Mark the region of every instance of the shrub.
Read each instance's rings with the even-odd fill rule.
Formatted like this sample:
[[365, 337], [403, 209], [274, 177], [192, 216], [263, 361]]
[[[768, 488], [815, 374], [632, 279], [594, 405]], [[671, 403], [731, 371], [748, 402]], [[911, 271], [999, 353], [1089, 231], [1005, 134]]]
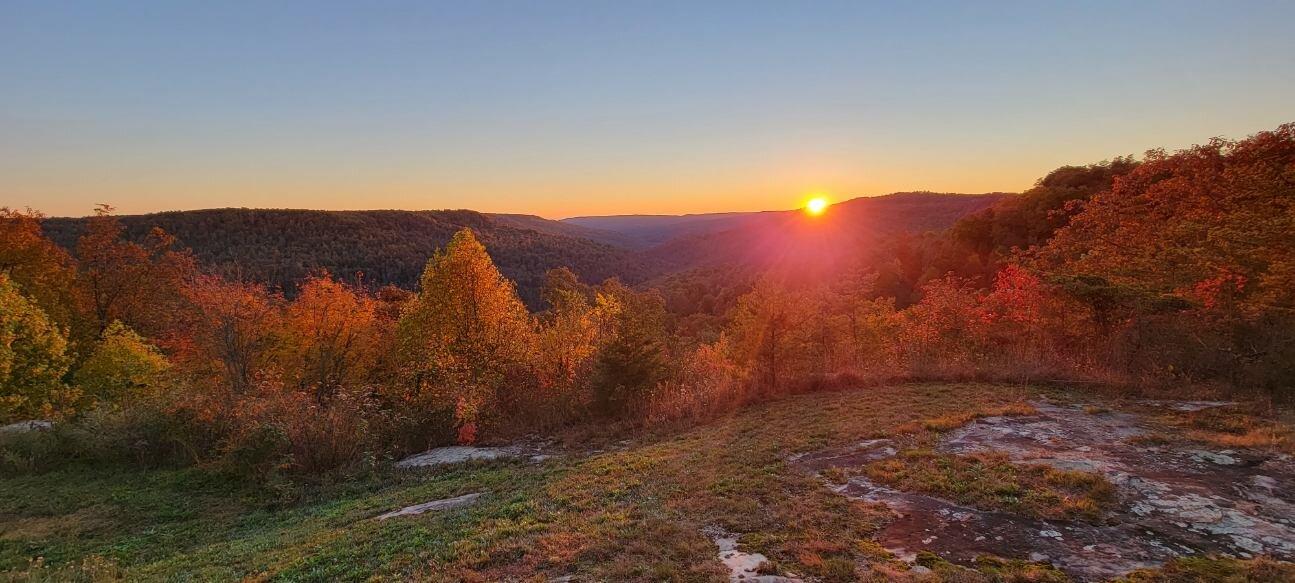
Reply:
[[77, 370], [74, 377], [76, 385], [92, 398], [114, 402], [145, 389], [157, 387], [163, 374], [169, 367], [167, 360], [156, 348], [146, 342], [136, 333], [119, 321], [114, 321], [105, 331], [89, 357]]
[[677, 373], [655, 387], [645, 407], [646, 418], [650, 421], [696, 417], [702, 417], [735, 407], [743, 402], [747, 396], [735, 366], [726, 358], [728, 339], [722, 336], [716, 343], [699, 347], [685, 357]]

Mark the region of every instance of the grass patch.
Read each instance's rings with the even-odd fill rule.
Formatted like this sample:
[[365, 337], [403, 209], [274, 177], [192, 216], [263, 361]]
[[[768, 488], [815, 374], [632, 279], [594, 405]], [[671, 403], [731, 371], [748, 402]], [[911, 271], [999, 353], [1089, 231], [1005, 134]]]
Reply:
[[[532, 580], [571, 574], [585, 580], [640, 581], [727, 581], [712, 542], [700, 531], [710, 525], [741, 534], [743, 550], [765, 554], [778, 569], [825, 581], [885, 578], [886, 569], [900, 569], [872, 539], [890, 515], [885, 509], [832, 493], [820, 480], [786, 464], [787, 456], [898, 434], [900, 428], [931, 419], [965, 419], [1023, 411], [1021, 387], [975, 383], [931, 383], [794, 396], [753, 406], [693, 428], [645, 429], [604, 437], [608, 441], [632, 438], [632, 447], [589, 456], [573, 455], [535, 464], [501, 461], [414, 472], [383, 472], [346, 482], [300, 489], [287, 495], [195, 470], [129, 470], [72, 468], [31, 476], [0, 478], [0, 571], [2, 580], [92, 580], [88, 573], [99, 572], [133, 581], [216, 580], [357, 581], [473, 581]], [[451, 511], [377, 522], [372, 516], [407, 505], [484, 490], [477, 505]], [[589, 449], [606, 446], [595, 437], [578, 438]], [[1069, 492], [1073, 485], [1048, 485], [1053, 492]]]
[[1038, 413], [1037, 409], [1032, 405], [1022, 400], [1004, 405], [967, 411], [961, 411], [913, 422], [906, 423], [897, 429], [896, 433], [918, 433], [924, 431], [943, 433], [963, 426], [977, 419], [998, 416], [1023, 416], [1034, 415]]
[[1246, 560], [1224, 557], [1185, 557], [1175, 559], [1159, 569], [1139, 570], [1118, 581], [1122, 583], [1272, 583], [1295, 581], [1295, 565], [1261, 557], [1256, 559]]
[[1295, 427], [1279, 418], [1276, 411], [1262, 408], [1256, 405], [1243, 405], [1211, 408], [1195, 411], [1161, 415], [1160, 420], [1182, 431], [1186, 439], [1229, 448], [1242, 448], [1277, 451], [1295, 455]]
[[995, 453], [960, 455], [939, 453], [928, 449], [908, 449], [892, 458], [871, 463], [863, 470], [870, 479], [904, 490], [922, 492], [984, 509], [1005, 510], [1040, 518], [1097, 520], [1116, 502], [1115, 489], [1103, 476], [1090, 473], [1055, 469], [1047, 465], [1013, 463], [1006, 455]]

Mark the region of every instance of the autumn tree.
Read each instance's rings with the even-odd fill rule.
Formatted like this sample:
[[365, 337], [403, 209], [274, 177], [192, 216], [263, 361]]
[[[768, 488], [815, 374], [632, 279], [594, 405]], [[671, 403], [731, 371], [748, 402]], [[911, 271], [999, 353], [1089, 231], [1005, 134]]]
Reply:
[[269, 294], [262, 285], [227, 281], [217, 276], [206, 275], [195, 278], [184, 290], [189, 305], [188, 340], [181, 353], [197, 367], [201, 369], [215, 365], [227, 385], [237, 393], [247, 392], [251, 388], [256, 373], [266, 364], [271, 351], [278, 318], [278, 298]]
[[790, 289], [772, 273], [759, 280], [751, 291], [739, 299], [729, 329], [734, 362], [746, 368], [757, 385], [772, 392], [782, 389], [804, 370], [804, 349], [807, 338], [807, 297], [802, 291]]
[[108, 205], [100, 205], [87, 223], [87, 229], [76, 244], [79, 287], [85, 296], [88, 309], [88, 330], [82, 333], [97, 339], [111, 323], [118, 320], [153, 337], [163, 336], [170, 328], [176, 312], [183, 303], [183, 290], [187, 278], [197, 271], [189, 253], [173, 251], [175, 239], [160, 229], [153, 229], [144, 244], [125, 240], [123, 227]]
[[340, 282], [326, 273], [310, 277], [300, 285], [298, 296], [286, 307], [279, 353], [284, 374], [299, 388], [308, 390], [327, 402], [341, 386], [363, 382], [379, 358], [376, 352], [381, 346], [378, 303], [361, 290]]
[[545, 272], [540, 290], [540, 296], [547, 306], [547, 311], [553, 313], [577, 308], [582, 305], [588, 306], [593, 293], [591, 287], [580, 282], [576, 274], [567, 267], [558, 267]]
[[89, 356], [77, 369], [74, 378], [76, 386], [93, 399], [112, 402], [119, 401], [139, 392], [157, 388], [170, 365], [161, 352], [120, 321], [115, 321], [107, 328]]
[[919, 374], [942, 371], [937, 369], [967, 370], [980, 355], [984, 346], [981, 335], [983, 329], [973, 325], [979, 314], [977, 288], [965, 279], [949, 276], [944, 278], [933, 280], [923, 286], [921, 300], [916, 304], [903, 311], [900, 332], [897, 338], [904, 363]]
[[452, 408], [460, 442], [470, 442], [475, 439], [479, 422], [501, 401], [511, 399], [509, 381], [527, 368], [534, 344], [534, 332], [530, 316], [518, 297], [513, 283], [502, 276], [470, 229], [463, 229], [456, 233], [445, 249], [437, 252], [428, 263], [421, 279], [419, 293], [404, 311], [398, 326], [399, 349], [417, 396], [433, 408]]
[[595, 356], [602, 342], [606, 337], [603, 322], [607, 316], [604, 303], [596, 305], [590, 299], [593, 293], [589, 286], [580, 283], [574, 273], [566, 268], [555, 268], [546, 273], [540, 292], [548, 307], [540, 314], [536, 348], [536, 365], [540, 391], [539, 398], [548, 409], [566, 409], [553, 411], [553, 415], [570, 414], [585, 401]]
[[[1115, 181], [1112, 188], [1079, 205], [1079, 213], [1036, 255], [1039, 270], [1082, 283], [1085, 290], [1103, 290], [1088, 297], [1122, 298], [1127, 310], [1142, 320], [1165, 319], [1167, 313], [1178, 311], [1191, 322], [1169, 327], [1174, 332], [1142, 335], [1158, 343], [1169, 359], [1161, 365], [1190, 368], [1239, 383], [1242, 370], [1256, 382], [1272, 386], [1288, 386], [1295, 381], [1295, 337], [1291, 332], [1295, 325], [1295, 240], [1295, 123], [1239, 141], [1217, 140], [1173, 153], [1153, 149], [1136, 169]], [[1161, 343], [1165, 335], [1183, 338], [1176, 348]]]
[[1295, 308], [1295, 143], [1295, 123], [1236, 142], [1218, 139], [1180, 152], [1150, 151], [1139, 167], [1116, 182], [1114, 188], [1084, 203], [1070, 226], [1060, 231], [1041, 255], [1044, 264], [1060, 273], [1090, 275], [1153, 293], [1180, 296], [1204, 305], [1230, 288], [1241, 303], [1258, 310]]
[[23, 295], [7, 275], [0, 273], [0, 420], [47, 417], [70, 413], [68, 407], [76, 398], [75, 392], [65, 388], [61, 380], [68, 369], [67, 342], [64, 334], [33, 301]]
[[15, 210], [0, 206], [0, 270], [58, 325], [65, 327], [70, 326], [77, 310], [77, 304], [74, 292], [75, 268], [71, 256], [43, 235], [40, 222], [43, 216], [36, 212]]

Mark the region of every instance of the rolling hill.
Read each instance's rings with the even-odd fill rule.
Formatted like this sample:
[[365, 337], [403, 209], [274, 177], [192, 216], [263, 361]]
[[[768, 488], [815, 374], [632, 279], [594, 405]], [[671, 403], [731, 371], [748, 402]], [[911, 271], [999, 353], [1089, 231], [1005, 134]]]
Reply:
[[763, 214], [776, 213], [781, 211], [763, 212], [742, 212], [672, 215], [622, 215], [573, 217], [564, 219], [558, 222], [604, 233], [611, 233], [619, 236], [630, 245], [636, 248], [647, 248], [662, 244], [679, 237], [722, 231], [740, 226]]
[[912, 192], [851, 199], [831, 206], [823, 216], [809, 217], [799, 210], [670, 217], [609, 217], [601, 222], [583, 218], [576, 224], [624, 233], [638, 240], [660, 239], [672, 234], [666, 241], [642, 251], [647, 263], [669, 273], [710, 266], [738, 266], [767, 267], [779, 264], [822, 267], [857, 258], [859, 253], [881, 238], [903, 232], [917, 233], [947, 229], [962, 218], [990, 207], [1011, 195], [999, 193], [969, 195], [921, 192]]
[[[231, 208], [120, 216], [130, 238], [139, 239], [156, 225], [177, 237], [203, 263], [223, 273], [272, 284], [291, 294], [296, 283], [316, 269], [326, 269], [341, 278], [413, 288], [430, 256], [460, 228], [469, 227], [475, 231], [504, 275], [516, 281], [521, 297], [534, 308], [539, 304], [538, 290], [545, 270], [565, 265], [591, 283], [615, 276], [629, 283], [638, 283], [656, 271], [645, 268], [644, 258], [628, 250], [590, 239], [590, 229], [524, 215], [491, 215], [465, 210], [409, 211], [394, 210], [338, 211], [251, 209]], [[58, 244], [71, 248], [84, 228], [84, 218], [49, 218], [42, 223], [47, 234]], [[604, 238], [618, 237], [613, 232]]]

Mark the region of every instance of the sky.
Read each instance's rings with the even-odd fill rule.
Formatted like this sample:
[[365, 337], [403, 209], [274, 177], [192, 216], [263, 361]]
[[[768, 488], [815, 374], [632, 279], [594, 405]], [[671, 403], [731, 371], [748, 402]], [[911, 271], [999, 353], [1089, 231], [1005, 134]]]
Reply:
[[1180, 148], [1218, 136], [1238, 138], [1295, 120], [1295, 1], [1227, 1], [761, 2], [574, 1], [385, 2], [0, 0], [0, 206], [30, 207], [54, 216], [87, 215], [97, 203], [110, 203], [123, 213], [218, 207], [468, 209], [536, 214], [551, 218], [590, 214], [675, 213], [796, 208], [814, 191], [838, 199], [914, 190], [960, 192], [1021, 191], [1056, 166], [1095, 162], [1156, 147]]

